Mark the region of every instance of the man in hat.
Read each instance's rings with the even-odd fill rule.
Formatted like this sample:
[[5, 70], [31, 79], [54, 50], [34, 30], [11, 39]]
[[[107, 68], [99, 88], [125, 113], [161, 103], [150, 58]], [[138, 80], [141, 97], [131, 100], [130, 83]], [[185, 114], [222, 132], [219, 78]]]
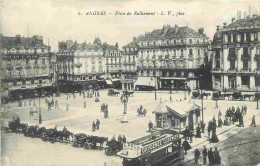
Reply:
[[214, 156], [214, 164], [219, 165], [221, 164], [221, 158], [217, 149], [217, 147], [215, 147], [215, 150], [213, 154]]
[[196, 149], [194, 155], [195, 163], [198, 164], [198, 160], [200, 155], [200, 153], [198, 149]]
[[96, 125], [94, 121], [93, 120], [92, 127], [92, 131], [95, 131]]
[[203, 165], [206, 165], [207, 161], [208, 150], [207, 149], [205, 145], [203, 146], [204, 148], [202, 152], [203, 156]]
[[209, 152], [208, 150], [208, 155], [209, 165], [213, 165], [214, 158], [214, 154], [212, 150], [212, 148], [210, 148]]
[[250, 127], [251, 126], [252, 126], [256, 127], [255, 116], [254, 114], [252, 120]]
[[98, 118], [96, 121], [96, 129], [99, 130], [100, 122]]
[[149, 129], [149, 131], [150, 133], [153, 127], [153, 124], [150, 120], [148, 125]]

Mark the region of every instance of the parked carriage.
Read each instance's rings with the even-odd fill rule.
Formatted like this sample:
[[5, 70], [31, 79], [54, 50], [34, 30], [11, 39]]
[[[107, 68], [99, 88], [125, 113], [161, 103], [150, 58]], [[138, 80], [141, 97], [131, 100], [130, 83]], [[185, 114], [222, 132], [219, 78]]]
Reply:
[[117, 96], [121, 93], [117, 91], [116, 91], [113, 89], [109, 89], [108, 94], [108, 96]]
[[78, 133], [80, 134], [75, 134], [74, 137], [74, 141], [73, 139], [74, 144], [73, 145], [77, 147], [86, 147], [84, 148], [88, 149], [90, 148], [90, 144], [87, 138], [88, 138], [86, 134], [82, 133]]
[[244, 94], [243, 97], [244, 101], [245, 100], [248, 98], [249, 101], [254, 98], [254, 94]]
[[114, 155], [118, 152], [122, 150], [123, 149], [123, 145], [122, 142], [116, 141], [117, 140], [112, 140], [107, 142], [107, 147], [105, 149], [105, 154], [109, 156]]
[[237, 92], [233, 92], [232, 97], [231, 95], [230, 100], [243, 100], [243, 96], [240, 91], [235, 91]]
[[124, 91], [124, 93], [130, 97], [131, 96], [133, 96], [134, 92], [135, 91]]
[[222, 95], [220, 91], [216, 92], [213, 92], [212, 96], [212, 100], [219, 100], [224, 99], [224, 95]]
[[192, 92], [192, 97], [190, 97], [194, 99], [199, 98], [200, 94], [199, 92]]

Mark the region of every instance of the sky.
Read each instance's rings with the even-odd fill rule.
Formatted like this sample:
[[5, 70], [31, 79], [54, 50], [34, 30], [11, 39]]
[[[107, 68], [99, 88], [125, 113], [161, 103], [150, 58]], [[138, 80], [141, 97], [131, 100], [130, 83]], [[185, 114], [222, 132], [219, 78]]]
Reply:
[[[120, 48], [132, 41], [134, 37], [156, 29], [162, 28], [166, 24], [173, 26], [176, 24], [179, 26], [188, 26], [195, 30], [203, 26], [206, 35], [212, 39], [216, 30], [217, 25], [223, 26], [224, 21], [229, 24], [233, 17], [237, 18], [237, 10], [241, 11], [241, 18], [244, 18], [244, 12], [248, 15], [250, 10], [251, 15], [259, 12], [260, 1], [240, 1], [214, 0], [210, 1], [202, 0], [198, 1], [194, 0], [189, 0], [184, 2], [180, 0], [166, 0], [162, 1], [156, 0], [102, 0], [98, 1], [94, 0], [8, 0], [0, 0], [0, 33], [6, 36], [14, 36], [18, 34], [26, 37], [28, 36], [39, 35], [43, 36], [44, 43], [50, 45], [53, 51], [57, 50], [59, 41], [64, 41], [68, 39], [77, 40], [77, 42], [82, 42], [93, 43], [95, 37], [100, 37], [101, 41], [111, 44], [118, 42]], [[147, 16], [134, 15], [134, 11], [151, 12], [155, 12], [155, 15], [145, 15]], [[84, 15], [93, 11], [106, 12], [106, 15]], [[116, 11], [125, 12], [126, 13], [131, 11], [132, 15], [115, 15]], [[175, 15], [179, 12], [185, 15]], [[162, 11], [165, 15], [161, 15]], [[167, 14], [170, 10], [170, 15]]]

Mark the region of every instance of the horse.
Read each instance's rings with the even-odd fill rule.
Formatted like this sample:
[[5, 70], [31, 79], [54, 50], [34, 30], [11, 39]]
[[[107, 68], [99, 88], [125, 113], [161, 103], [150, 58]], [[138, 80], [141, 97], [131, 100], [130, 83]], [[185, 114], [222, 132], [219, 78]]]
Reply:
[[103, 146], [104, 142], [108, 142], [108, 137], [98, 137], [96, 141], [96, 142], [100, 144], [100, 150], [104, 149], [103, 148]]
[[69, 131], [59, 131], [58, 133], [60, 134], [58, 134], [61, 141], [62, 143], [64, 139], [64, 137], [67, 142], [68, 140], [70, 144], [70, 138], [73, 138], [73, 133]]

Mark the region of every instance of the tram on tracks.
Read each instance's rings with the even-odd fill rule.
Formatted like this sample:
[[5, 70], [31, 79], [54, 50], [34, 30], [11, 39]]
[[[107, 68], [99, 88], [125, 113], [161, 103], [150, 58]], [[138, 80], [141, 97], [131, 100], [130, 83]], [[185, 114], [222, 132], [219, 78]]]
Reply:
[[183, 165], [184, 157], [184, 151], [181, 145], [181, 139], [179, 134], [175, 131], [168, 129], [163, 129], [165, 130], [158, 131], [147, 136], [142, 137], [138, 139], [124, 144], [122, 150], [116, 154], [123, 158], [123, 166], [176, 166]]

